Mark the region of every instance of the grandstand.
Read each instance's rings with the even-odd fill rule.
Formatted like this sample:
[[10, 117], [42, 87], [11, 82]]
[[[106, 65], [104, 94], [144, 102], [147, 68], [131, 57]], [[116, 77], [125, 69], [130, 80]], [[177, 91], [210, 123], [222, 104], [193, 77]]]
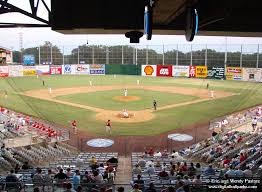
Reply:
[[[74, 189], [80, 188], [93, 191], [101, 190], [112, 191], [116, 190], [118, 186], [123, 186], [128, 190], [132, 188], [147, 191], [145, 190], [168, 191], [181, 189], [195, 191], [203, 190], [208, 192], [212, 181], [228, 180], [233, 184], [230, 179], [241, 180], [245, 179], [252, 183], [246, 183], [245, 186], [256, 187], [257, 192], [261, 189], [260, 180], [262, 169], [262, 138], [260, 106], [243, 111], [219, 119], [219, 120], [227, 123], [219, 123], [217, 118], [215, 122], [210, 128], [213, 130], [212, 137], [200, 142], [179, 150], [163, 151], [151, 148], [147, 149], [143, 152], [133, 152], [131, 156], [131, 166], [125, 165], [130, 163], [129, 158], [118, 157], [118, 153], [110, 152], [80, 152], [75, 148], [65, 143], [69, 139], [64, 136], [68, 134], [64, 129], [50, 128], [48, 122], [42, 123], [31, 117], [9, 110], [5, 108], [1, 108], [0, 120], [1, 120], [1, 152], [0, 165], [1, 173], [0, 182], [2, 190], [21, 190], [30, 191], [37, 187], [44, 191], [52, 190], [56, 191], [63, 190], [70, 187], [71, 182]], [[242, 129], [243, 126], [250, 127], [250, 122], [255, 115], [258, 120], [258, 127], [254, 130], [248, 128]], [[28, 138], [29, 132], [31, 136], [28, 143], [18, 142], [20, 138]], [[58, 179], [62, 174], [66, 175], [64, 179]], [[64, 133], [58, 136], [59, 131]], [[9, 174], [10, 170], [15, 170]], [[131, 181], [130, 185], [126, 184]], [[131, 177], [127, 176], [131, 173]], [[14, 178], [17, 179], [14, 183]]]

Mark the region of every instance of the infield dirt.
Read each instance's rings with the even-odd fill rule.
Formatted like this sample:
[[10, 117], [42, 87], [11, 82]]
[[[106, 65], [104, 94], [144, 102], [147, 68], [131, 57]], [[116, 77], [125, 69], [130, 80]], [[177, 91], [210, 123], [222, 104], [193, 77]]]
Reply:
[[[92, 92], [112, 90], [123, 89], [123, 86], [119, 86], [115, 85], [116, 86], [88, 86], [82, 87], [62, 88], [52, 89], [52, 93], [49, 92], [49, 89], [33, 90], [22, 93], [24, 95], [41, 99], [46, 100], [86, 109], [96, 112], [96, 119], [101, 121], [105, 121], [109, 119], [116, 122], [129, 123], [135, 123], [148, 121], [154, 118], [155, 114], [153, 109], [147, 109], [136, 111], [127, 111], [132, 114], [133, 114], [132, 118], [119, 118], [120, 111], [107, 110], [100, 108], [60, 100], [54, 98], [63, 95], [82, 93], [88, 93]], [[204, 89], [177, 87], [171, 86], [173, 87], [153, 86], [145, 86], [139, 85], [134, 86], [130, 86], [126, 86], [127, 89], [139, 89], [155, 91], [171, 93], [175, 93], [187, 95], [192, 95], [200, 98], [192, 101], [168, 105], [157, 108], [158, 111], [192, 104], [197, 103], [204, 101], [226, 97], [234, 95], [233, 93], [222, 91], [215, 91], [214, 96], [216, 97], [212, 98], [210, 96], [210, 90]], [[127, 96], [129, 98], [122, 98], [126, 96], [115, 96], [118, 99], [123, 99], [123, 100], [127, 99], [136, 100], [140, 99], [139, 97], [131, 96]]]

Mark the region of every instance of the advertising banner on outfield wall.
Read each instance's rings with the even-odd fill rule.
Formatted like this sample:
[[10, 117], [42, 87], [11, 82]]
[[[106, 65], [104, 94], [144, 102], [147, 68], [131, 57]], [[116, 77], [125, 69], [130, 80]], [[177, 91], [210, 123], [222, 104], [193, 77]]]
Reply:
[[189, 66], [189, 77], [194, 78], [192, 77], [196, 77], [196, 67], [194, 66]]
[[105, 73], [105, 64], [90, 64], [89, 66], [90, 74], [93, 75], [104, 75]]
[[208, 71], [206, 66], [196, 66], [196, 70], [195, 77], [198, 78], [206, 78], [208, 74]]
[[242, 78], [243, 76], [242, 80], [245, 81], [251, 81], [262, 82], [262, 69], [260, 68], [242, 68], [243, 75]]
[[67, 75], [71, 75], [76, 74], [76, 65], [72, 65], [67, 64], [63, 65], [62, 66], [62, 74]]
[[157, 70], [156, 75], [162, 77], [172, 77], [172, 73], [173, 67], [172, 65], [157, 65]]
[[242, 68], [238, 67], [226, 67], [226, 80], [242, 80]]
[[37, 68], [36, 69], [37, 75], [49, 75], [50, 74], [50, 70], [48, 65], [43, 66], [39, 65], [35, 67]]
[[154, 76], [155, 78], [157, 69], [156, 65], [142, 65], [141, 70], [141, 75], [144, 76]]
[[9, 70], [9, 76], [16, 77], [23, 76], [23, 66], [21, 65], [10, 65], [8, 66]]
[[87, 64], [77, 64], [76, 66], [76, 70], [75, 71], [77, 72], [75, 73], [79, 75], [84, 74], [90, 74], [89, 65]]
[[0, 77], [8, 77], [9, 74], [9, 70], [8, 66], [0, 66]]
[[217, 79], [224, 79], [225, 69], [224, 67], [209, 67], [208, 70], [208, 76], [207, 76], [208, 78]]
[[53, 75], [61, 75], [62, 73], [62, 66], [50, 66], [50, 74]]
[[37, 74], [36, 69], [36, 67], [34, 66], [23, 66], [23, 76], [33, 76]]
[[174, 65], [173, 68], [173, 76], [176, 77], [189, 77], [189, 66], [178, 66]]

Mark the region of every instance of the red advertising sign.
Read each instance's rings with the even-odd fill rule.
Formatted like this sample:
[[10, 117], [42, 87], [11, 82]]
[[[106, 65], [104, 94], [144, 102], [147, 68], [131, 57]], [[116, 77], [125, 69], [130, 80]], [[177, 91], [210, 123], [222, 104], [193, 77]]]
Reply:
[[196, 67], [194, 66], [189, 66], [189, 77], [196, 77]]
[[58, 75], [62, 74], [62, 66], [50, 66], [50, 74], [53, 75]]
[[0, 66], [0, 77], [8, 77], [9, 74], [9, 70], [8, 66]]
[[172, 69], [173, 69], [172, 65], [157, 65], [157, 76], [168, 77], [172, 77]]

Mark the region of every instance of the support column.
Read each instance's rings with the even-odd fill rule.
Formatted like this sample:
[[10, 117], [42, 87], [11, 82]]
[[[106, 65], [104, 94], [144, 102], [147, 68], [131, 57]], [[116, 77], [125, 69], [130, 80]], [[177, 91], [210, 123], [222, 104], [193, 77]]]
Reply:
[[39, 45], [38, 52], [39, 62], [39, 66], [41, 63], [41, 52], [40, 47]]
[[205, 66], [207, 66], [207, 46], [206, 44], [205, 55]]
[[243, 45], [241, 45], [240, 58], [240, 67], [242, 67], [242, 50], [243, 46], [242, 48]]
[[258, 43], [257, 54], [256, 68], [260, 67], [259, 66], [259, 50], [260, 48]]
[[165, 63], [165, 48], [163, 43], [162, 52], [163, 50], [162, 57], [162, 65], [166, 64]]
[[176, 65], [178, 65], [178, 45], [177, 43], [177, 47], [176, 50], [177, 48], [176, 53]]
[[51, 55], [51, 65], [53, 65], [53, 61], [52, 50], [52, 44], [50, 49]]
[[192, 45], [191, 43], [191, 47], [190, 58], [190, 66], [192, 66], [192, 58], [193, 60], [192, 55]]
[[78, 59], [77, 60], [78, 64], [80, 64], [79, 51], [79, 46], [78, 49]]
[[124, 47], [122, 45], [122, 56], [121, 54], [122, 59], [121, 60], [123, 65], [124, 63]]
[[146, 45], [146, 65], [150, 64], [149, 63], [148, 56], [148, 45]]

